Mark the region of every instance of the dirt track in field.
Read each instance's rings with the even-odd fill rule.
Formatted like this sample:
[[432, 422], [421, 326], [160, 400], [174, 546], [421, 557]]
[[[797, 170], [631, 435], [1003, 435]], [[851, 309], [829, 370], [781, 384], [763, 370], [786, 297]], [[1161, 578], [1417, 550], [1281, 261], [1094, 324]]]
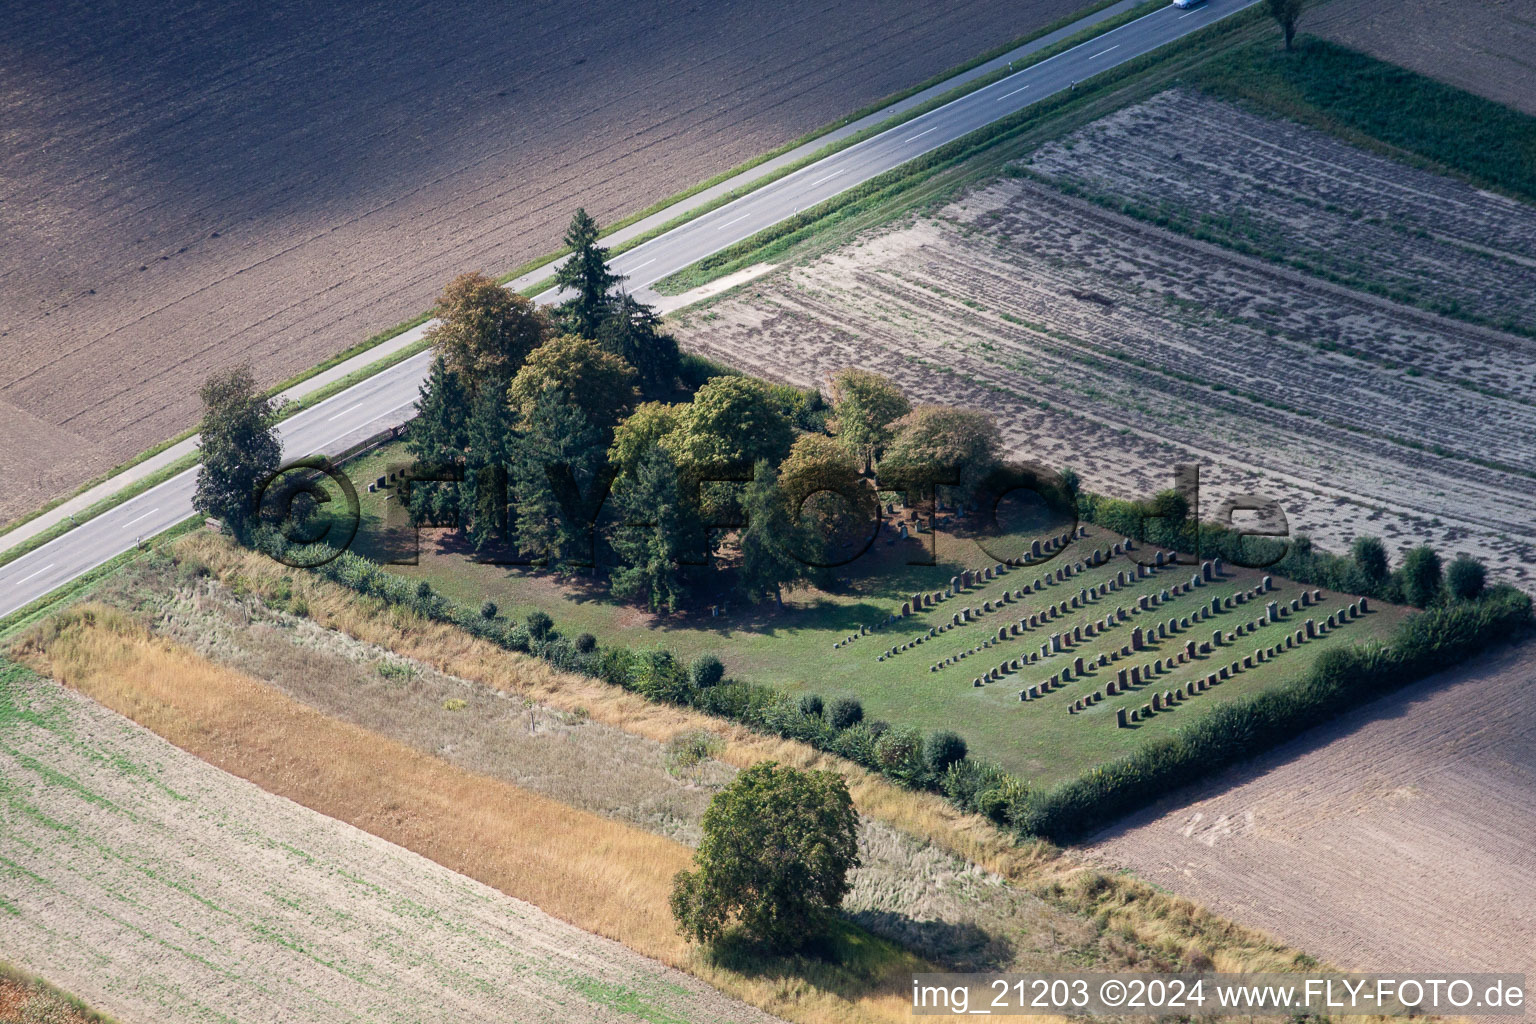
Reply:
[[230, 1020], [251, 1024], [264, 1021], [621, 1021], [649, 1012], [652, 1020], [767, 1023], [774, 1019], [617, 944], [592, 935], [396, 846], [226, 774], [84, 698], [49, 681], [0, 684], [7, 714], [0, 729], [0, 956], [40, 975], [127, 1024]]
[[1346, 969], [1520, 972], [1536, 978], [1536, 823], [1536, 721], [1529, 712], [1529, 692], [1536, 679], [1536, 646], [1528, 645], [1431, 678], [1210, 781], [1176, 804], [1154, 807], [1088, 845], [1092, 858], [1118, 866], [1240, 922], [1262, 927]]
[[1480, 0], [1475, 4], [1452, 0], [1332, 0], [1303, 17], [1302, 30], [1349, 46], [1531, 114], [1536, 114], [1536, 9], [1522, 0]]
[[194, 423], [197, 386], [210, 371], [249, 360], [263, 382], [275, 382], [423, 310], [449, 276], [467, 269], [504, 270], [553, 248], [576, 205], [610, 221], [1076, 9], [1081, 0], [1016, 0], [1007, 4], [799, 0], [779, 5], [623, 3], [588, 5], [313, 4], [304, 2], [107, 5], [71, 1], [7, 9], [0, 47], [0, 523]]

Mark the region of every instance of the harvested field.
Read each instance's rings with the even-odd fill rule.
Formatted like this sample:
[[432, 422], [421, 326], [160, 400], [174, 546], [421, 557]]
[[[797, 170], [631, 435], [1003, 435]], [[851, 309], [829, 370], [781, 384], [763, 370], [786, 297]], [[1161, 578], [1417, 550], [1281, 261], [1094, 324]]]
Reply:
[[619, 1021], [643, 1010], [662, 1020], [734, 1020], [764, 1024], [773, 1019], [686, 976], [376, 837], [230, 776], [77, 694], [13, 669], [0, 684], [0, 781], [3, 785], [0, 887], [6, 918], [2, 953], [125, 1021], [311, 1021], [505, 1021], [512, 1006], [519, 1020]]
[[762, 10], [741, 5], [640, 3], [469, 7], [432, 2], [335, 6], [299, 2], [107, 5], [71, 2], [9, 10], [0, 49], [4, 147], [0, 149], [0, 345], [7, 359], [0, 386], [1, 523], [195, 423], [197, 386], [210, 371], [251, 360], [262, 383], [274, 383], [425, 309], [446, 279], [465, 269], [503, 271], [554, 248], [575, 206], [608, 222], [1077, 9], [1081, 0], [1021, 0], [1006, 7], [970, 0], [938, 6], [918, 2], [779, 5], [765, 22]]
[[1536, 978], [1536, 804], [1536, 724], [1529, 712], [1529, 691], [1536, 679], [1536, 647], [1526, 644], [1407, 688], [1131, 819], [1089, 845], [1085, 852], [1100, 863], [1129, 868], [1150, 881], [1251, 925], [1264, 927], [1346, 969], [1390, 971], [1414, 964], [1441, 970], [1522, 972]]
[[[1353, 147], [1307, 127], [1245, 111], [1229, 103], [1182, 90], [1173, 90], [1100, 119], [1059, 141], [1040, 147], [1024, 163], [1033, 174], [1119, 209], [1130, 206], [1180, 230], [1430, 310], [1513, 330], [1536, 334], [1536, 209]], [[1514, 365], [1492, 380], [1473, 378], [1475, 383], [1495, 388], [1528, 385], [1529, 366]], [[1409, 364], [1433, 364], [1437, 349], [1424, 345], [1419, 352], [1395, 352], [1390, 345], [1378, 355]], [[1319, 342], [1330, 339], [1327, 332], [1313, 332]]]
[[[1397, 549], [1423, 542], [1485, 558], [1496, 576], [1529, 586], [1536, 582], [1536, 535], [1528, 512], [1536, 498], [1536, 341], [1437, 315], [1159, 228], [1029, 180], [1004, 177], [801, 266], [785, 268], [706, 308], [679, 316], [685, 344], [763, 376], [823, 386], [832, 371], [855, 365], [890, 374], [917, 400], [969, 405], [996, 412], [1010, 447], [1026, 457], [1078, 470], [1090, 488], [1119, 497], [1141, 498], [1170, 485], [1175, 463], [1201, 463], [1205, 516], [1239, 493], [1263, 494], [1280, 501], [1292, 529], [1337, 550], [1362, 533], [1375, 533]], [[1468, 288], [1518, 305], [1536, 293], [1536, 270], [1514, 261], [1536, 256], [1536, 211], [1444, 183], [1452, 202], [1440, 228], [1481, 224], [1484, 248], [1501, 246], [1503, 264], [1483, 266]], [[1346, 215], [1329, 222], [1324, 199], [1343, 179], [1319, 172], [1286, 179], [1295, 194], [1315, 186], [1313, 213], [1349, 239], [1355, 229]], [[1221, 182], [1244, 146], [1205, 150], [1192, 138], [1180, 151], [1196, 177], [1205, 166]], [[1063, 153], [1079, 173], [1109, 174], [1110, 152], [1086, 141]], [[1364, 243], [1408, 266], [1412, 238], [1372, 228]], [[1263, 119], [1197, 100], [1193, 107], [1264, 135]], [[1180, 98], [1170, 96], [1116, 118], [1163, 117]], [[1273, 162], [1245, 172], [1255, 188], [1290, 171]], [[1376, 178], [1419, 182], [1410, 170], [1377, 160]], [[1441, 248], [1478, 263], [1470, 238]], [[1302, 136], [1331, 155], [1339, 144], [1317, 133]], [[1162, 142], [1141, 138], [1137, 151], [1155, 152]]]
[[1304, 30], [1532, 114], [1536, 114], [1536, 12], [1520, 0], [1486, 0], [1472, 5], [1447, 0], [1333, 0], [1307, 12], [1302, 24]]
[[751, 975], [715, 964], [698, 954], [679, 933], [667, 902], [673, 877], [692, 861], [688, 848], [663, 837], [571, 807], [498, 779], [465, 771], [441, 758], [317, 712], [263, 683], [151, 636], [133, 617], [102, 605], [84, 605], [51, 620], [23, 639], [15, 651], [29, 663], [213, 764], [320, 813], [340, 819], [589, 931], [694, 974], [730, 994], [803, 1024], [890, 1021], [911, 1012], [902, 994], [906, 974], [929, 966], [922, 960], [864, 933], [848, 936], [828, 961], [758, 959]]
[[[210, 580], [178, 587], [169, 572], [130, 573], [105, 597], [153, 623], [153, 631], [220, 663], [265, 681], [304, 704], [477, 773], [503, 779], [567, 804], [696, 846], [700, 820], [711, 797], [736, 774], [734, 767], [712, 757], [690, 767], [669, 764], [670, 746], [602, 722], [451, 675], [271, 607]], [[1099, 931], [1084, 919], [1049, 907], [991, 873], [866, 815], [861, 830], [861, 860], [845, 908], [852, 920], [947, 966], [964, 970], [1009, 965], [1022, 969], [1063, 967], [1055, 948], [1098, 951]]]

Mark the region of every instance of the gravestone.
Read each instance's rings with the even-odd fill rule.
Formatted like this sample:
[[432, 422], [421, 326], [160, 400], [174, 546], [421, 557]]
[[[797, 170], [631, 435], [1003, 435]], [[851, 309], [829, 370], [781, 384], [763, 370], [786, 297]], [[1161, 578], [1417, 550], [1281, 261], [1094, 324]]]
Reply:
[[1143, 649], [1144, 645], [1144, 635], [1141, 627], [1134, 628], [1131, 634], [1131, 649], [1134, 651], [1139, 651]]
[[1311, 639], [1315, 638], [1317, 634], [1316, 629], [1316, 624], [1314, 620], [1309, 618], [1304, 622], [1304, 630], [1306, 638]]

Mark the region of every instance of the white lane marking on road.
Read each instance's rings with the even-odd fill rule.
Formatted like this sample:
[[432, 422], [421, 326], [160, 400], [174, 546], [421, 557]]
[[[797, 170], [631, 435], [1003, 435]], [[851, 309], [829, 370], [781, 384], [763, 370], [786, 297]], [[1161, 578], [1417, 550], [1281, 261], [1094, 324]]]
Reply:
[[1086, 59], [1090, 60], [1094, 59], [1119, 47], [1120, 43], [1092, 55]]
[[18, 585], [26, 582], [53, 567], [57, 563], [49, 563], [49, 564], [18, 581]]
[[843, 170], [837, 170], [811, 183], [808, 187], [814, 187], [844, 173]]
[[1028, 84], [1020, 88], [1004, 94], [998, 97], [998, 101], [1003, 100], [1026, 90], [1031, 87]]
[[723, 223], [717, 226], [716, 230], [718, 231], [737, 223], [752, 215], [748, 212]]
[[918, 139], [934, 131], [939, 130], [937, 125], [910, 137], [903, 141], [909, 143]]
[[654, 257], [629, 269], [631, 273], [648, 265], [655, 262], [656, 258]]
[[1200, 12], [1197, 10], [1192, 10], [1184, 14], [1178, 16], [1177, 20], [1181, 20]]
[[356, 403], [328, 418], [328, 422], [334, 421], [339, 418], [357, 409], [366, 404], [366, 401]]
[[143, 513], [139, 516], [123, 524], [119, 529], [125, 529], [128, 527], [153, 514], [159, 510], [158, 508], [154, 508]]

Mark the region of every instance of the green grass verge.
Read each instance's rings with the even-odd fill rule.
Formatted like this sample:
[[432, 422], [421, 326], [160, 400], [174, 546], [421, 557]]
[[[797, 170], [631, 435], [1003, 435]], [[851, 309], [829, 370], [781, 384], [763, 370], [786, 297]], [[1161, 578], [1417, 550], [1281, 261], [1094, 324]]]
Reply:
[[1290, 54], [1268, 39], [1227, 51], [1198, 71], [1194, 83], [1214, 94], [1243, 102], [1319, 128], [1347, 140], [1398, 157], [1409, 155], [1527, 201], [1536, 201], [1536, 117], [1325, 40], [1302, 36]]

